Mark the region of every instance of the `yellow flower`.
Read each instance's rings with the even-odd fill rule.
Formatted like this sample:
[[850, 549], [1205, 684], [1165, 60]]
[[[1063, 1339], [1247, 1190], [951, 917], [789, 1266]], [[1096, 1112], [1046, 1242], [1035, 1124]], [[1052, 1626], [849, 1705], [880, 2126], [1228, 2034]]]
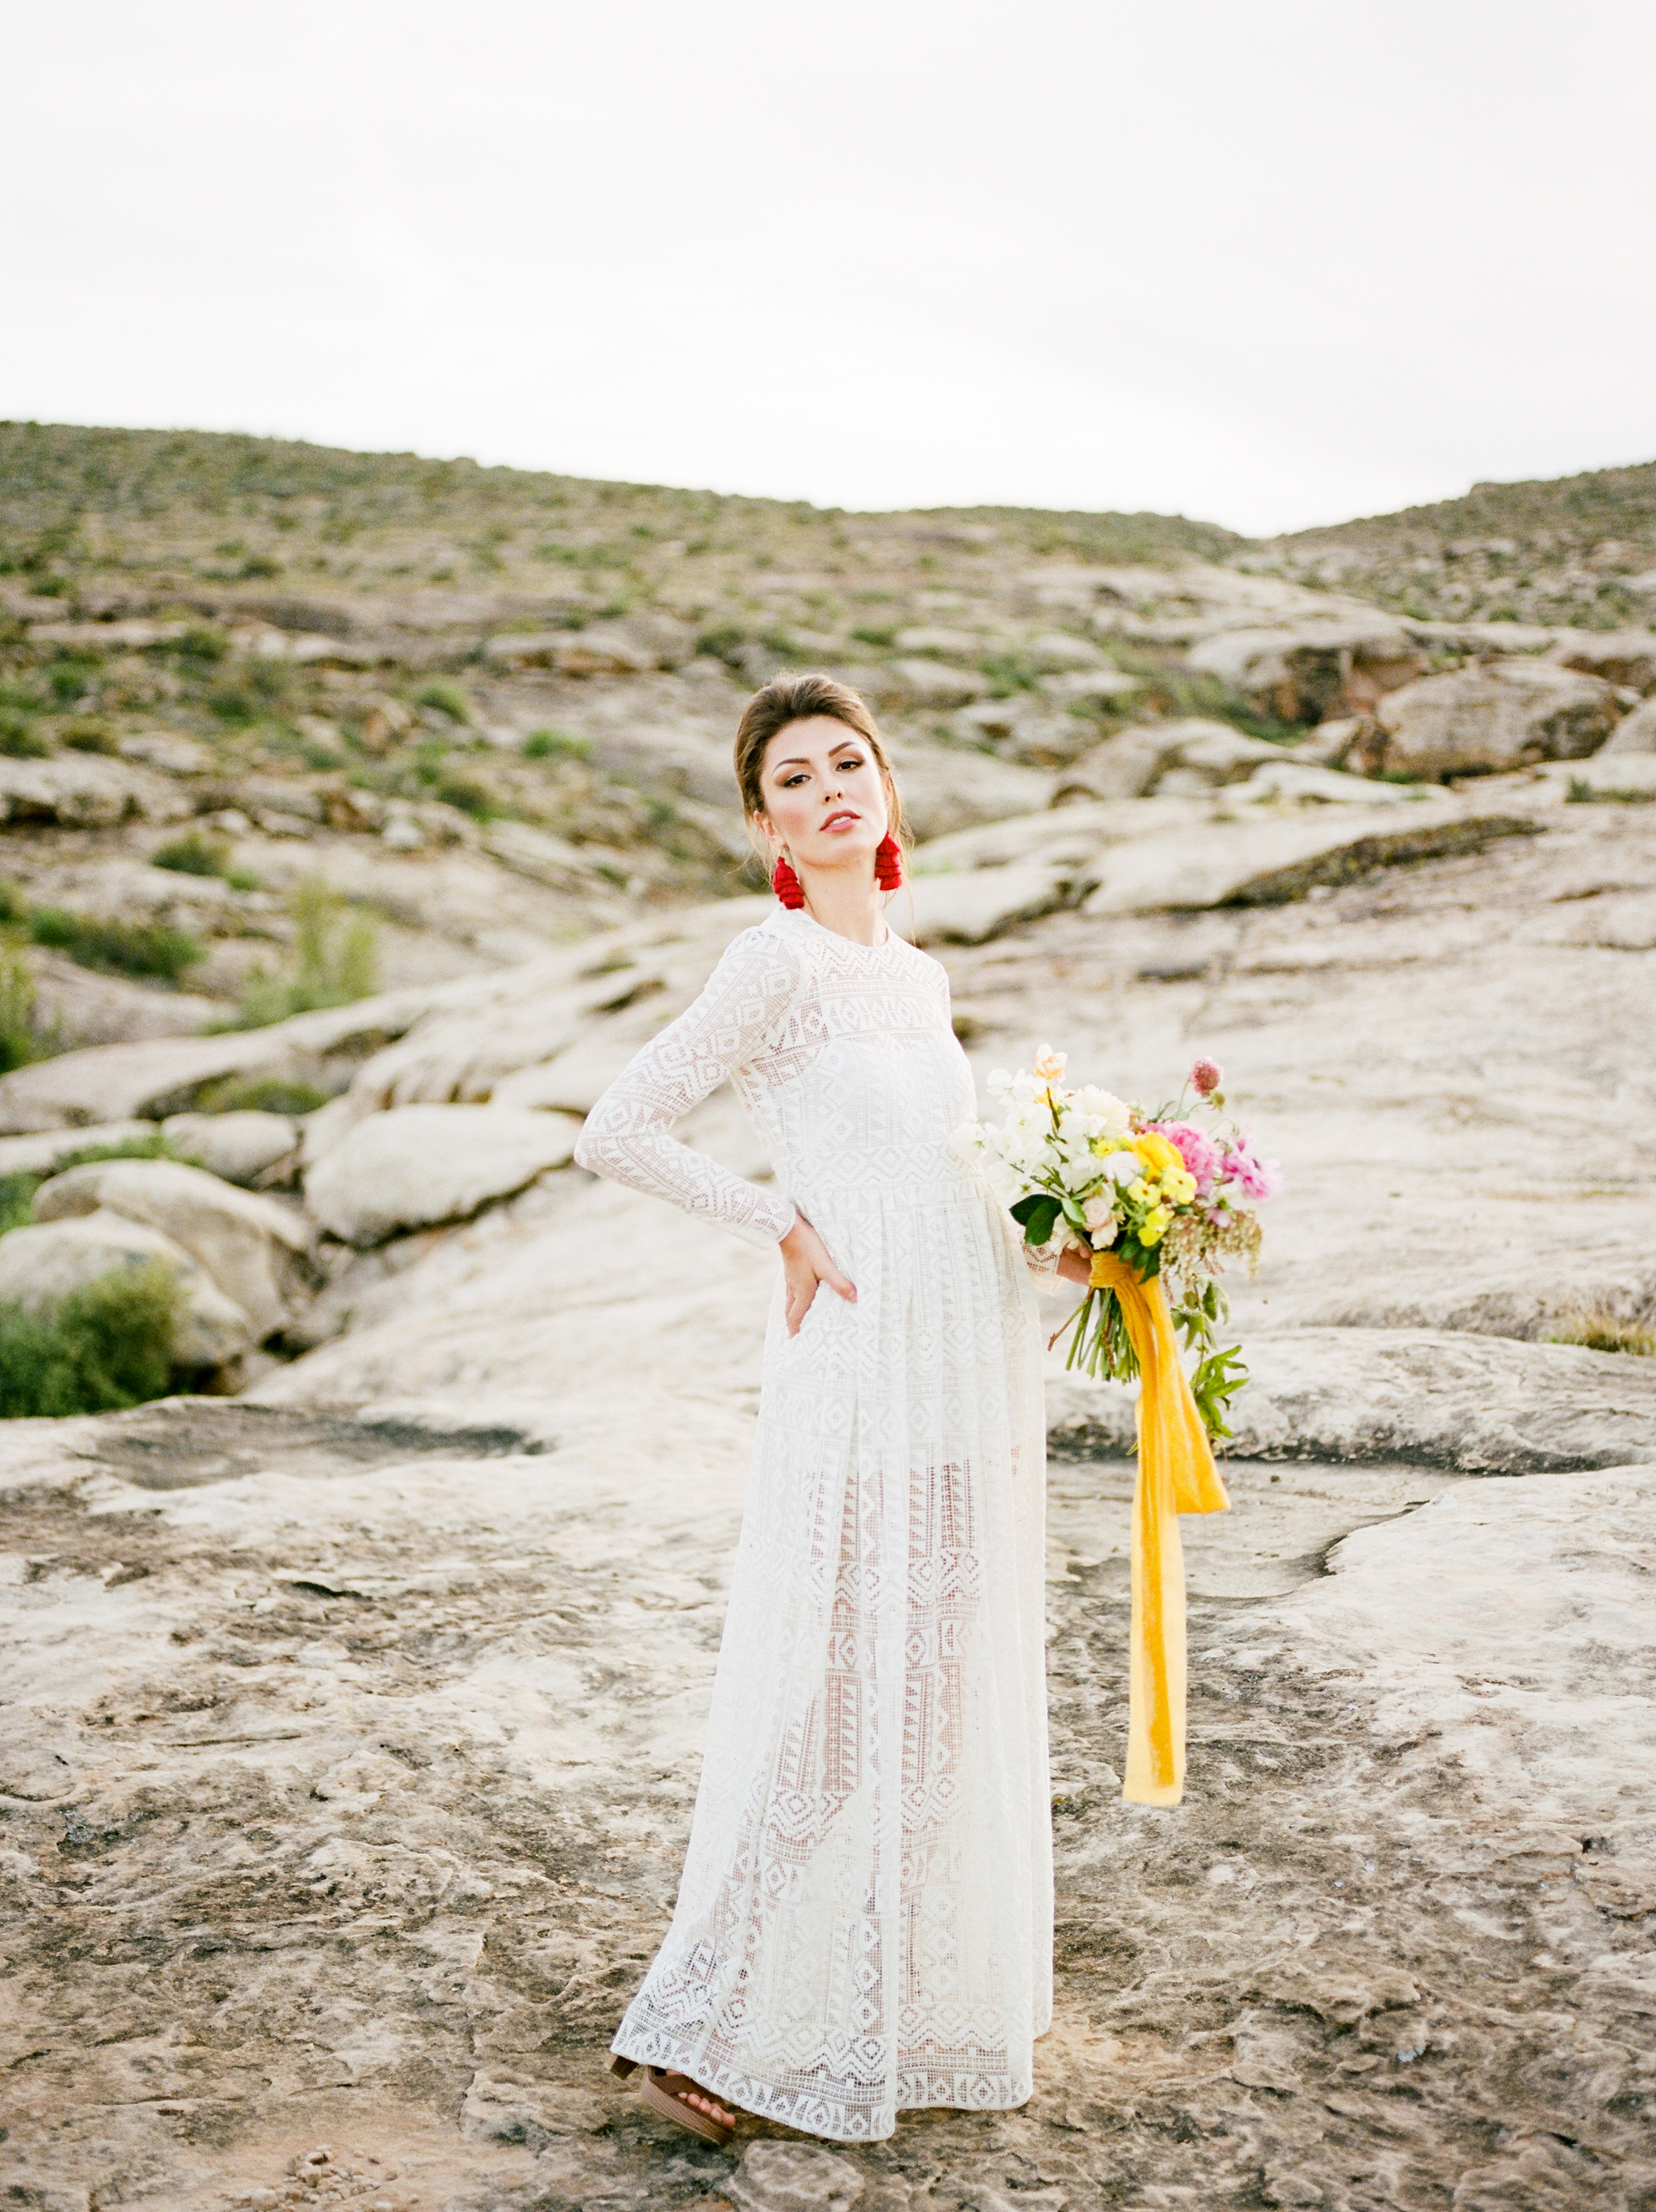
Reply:
[[1163, 1175], [1169, 1170], [1183, 1171], [1184, 1164], [1182, 1157], [1174, 1146], [1165, 1138], [1153, 1132], [1146, 1132], [1134, 1138], [1130, 1147], [1153, 1172]]
[[1157, 1206], [1144, 1218], [1136, 1232], [1139, 1243], [1145, 1247], [1153, 1247], [1160, 1242], [1172, 1218], [1171, 1209], [1164, 1206]]
[[1161, 1188], [1165, 1198], [1176, 1205], [1188, 1205], [1195, 1197], [1196, 1188], [1196, 1181], [1187, 1171], [1164, 1170], [1160, 1179]]
[[1135, 1180], [1127, 1187], [1126, 1195], [1130, 1201], [1142, 1205], [1149, 1202], [1152, 1195], [1151, 1186], [1143, 1177]]

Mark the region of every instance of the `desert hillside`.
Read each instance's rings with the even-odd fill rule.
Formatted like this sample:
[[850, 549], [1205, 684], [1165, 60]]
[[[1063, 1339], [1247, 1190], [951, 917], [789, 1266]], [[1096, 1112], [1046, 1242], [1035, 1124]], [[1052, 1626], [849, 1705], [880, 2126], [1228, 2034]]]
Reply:
[[[987, 511], [871, 515], [219, 436], [0, 428], [0, 1388], [3, 1908], [16, 2000], [5, 2030], [4, 2187], [49, 2212], [355, 2203], [379, 2212], [563, 2212], [672, 2204], [931, 2212], [1178, 2204], [1511, 2212], [1653, 2202], [1652, 1501], [1656, 1499], [1656, 596], [1651, 469], [1478, 491], [1446, 506], [1259, 544], [1181, 519]], [[1177, 1814], [1123, 1806], [1131, 1396], [1051, 1371], [1049, 1614], [1059, 1893], [1058, 2014], [1025, 2111], [910, 2115], [890, 2144], [828, 2149], [748, 2119], [723, 2151], [672, 2140], [599, 2069], [599, 2054], [667, 1919], [695, 1788], [775, 1261], [571, 1164], [583, 1115], [636, 1048], [692, 1000], [730, 937], [772, 908], [748, 867], [728, 753], [746, 692], [778, 667], [843, 672], [890, 731], [917, 840], [889, 922], [936, 953], [979, 1080], [1050, 1041], [1128, 1097], [1165, 1096], [1200, 1050], [1286, 1179], [1257, 1278], [1232, 1283], [1248, 1383], [1227, 1449], [1232, 1511], [1190, 1523], [1191, 1780]], [[772, 1174], [727, 1088], [697, 1106], [680, 1134], [758, 1179]]]

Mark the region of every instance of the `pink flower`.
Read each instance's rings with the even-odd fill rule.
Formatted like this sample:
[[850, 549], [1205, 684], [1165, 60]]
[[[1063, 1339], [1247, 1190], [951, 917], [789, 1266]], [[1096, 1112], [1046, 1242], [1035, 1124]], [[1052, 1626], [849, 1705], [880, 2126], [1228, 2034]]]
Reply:
[[1155, 1133], [1163, 1136], [1178, 1151], [1186, 1169], [1196, 1182], [1199, 1190], [1206, 1192], [1220, 1169], [1220, 1154], [1215, 1143], [1204, 1132], [1187, 1122], [1151, 1124]]
[[1219, 1089], [1222, 1082], [1222, 1070], [1216, 1062], [1204, 1057], [1196, 1059], [1190, 1068], [1189, 1080], [1200, 1097], [1205, 1098]]
[[1226, 1176], [1238, 1185], [1246, 1197], [1258, 1200], [1269, 1200], [1281, 1190], [1282, 1176], [1277, 1162], [1261, 1159], [1245, 1136], [1226, 1146], [1221, 1167]]

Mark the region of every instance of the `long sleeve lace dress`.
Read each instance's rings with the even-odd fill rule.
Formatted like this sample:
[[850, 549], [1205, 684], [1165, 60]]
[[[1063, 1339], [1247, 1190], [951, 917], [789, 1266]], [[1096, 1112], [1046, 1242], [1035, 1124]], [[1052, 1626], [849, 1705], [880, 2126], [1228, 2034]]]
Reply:
[[[1032, 2044], [1051, 2021], [1052, 1898], [1044, 1634], [1044, 1429], [1033, 1289], [1015, 1231], [976, 1170], [951, 1153], [948, 1138], [975, 1111], [971, 1075], [951, 1027], [947, 977], [938, 963], [897, 938], [861, 947], [796, 911], [737, 936], [697, 1002], [644, 1048], [594, 1109], [576, 1151], [579, 1163], [771, 1246], [802, 1212], [859, 1291], [854, 1305], [821, 1287], [796, 1337], [786, 1334], [780, 1283], [767, 1331], [758, 1429], [685, 1864], [671, 1928], [612, 2046], [636, 2062], [678, 2069], [735, 2106], [823, 2137], [850, 2141], [886, 2137], [904, 2108], [1018, 2106], [1032, 2091]], [[670, 1125], [728, 1077], [769, 1145], [776, 1190], [750, 1183], [674, 1140]]]

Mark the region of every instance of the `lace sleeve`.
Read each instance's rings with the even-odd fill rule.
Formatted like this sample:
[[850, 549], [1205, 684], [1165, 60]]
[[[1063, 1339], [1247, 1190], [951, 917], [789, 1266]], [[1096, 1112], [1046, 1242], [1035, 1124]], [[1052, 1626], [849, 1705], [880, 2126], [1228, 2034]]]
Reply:
[[643, 1047], [596, 1103], [577, 1141], [574, 1156], [580, 1166], [708, 1217], [756, 1246], [772, 1246], [791, 1229], [796, 1212], [788, 1199], [766, 1191], [673, 1138], [672, 1125], [735, 1071], [755, 1060], [785, 1018], [799, 988], [797, 956], [773, 935], [751, 929], [733, 940], [697, 1001]]

